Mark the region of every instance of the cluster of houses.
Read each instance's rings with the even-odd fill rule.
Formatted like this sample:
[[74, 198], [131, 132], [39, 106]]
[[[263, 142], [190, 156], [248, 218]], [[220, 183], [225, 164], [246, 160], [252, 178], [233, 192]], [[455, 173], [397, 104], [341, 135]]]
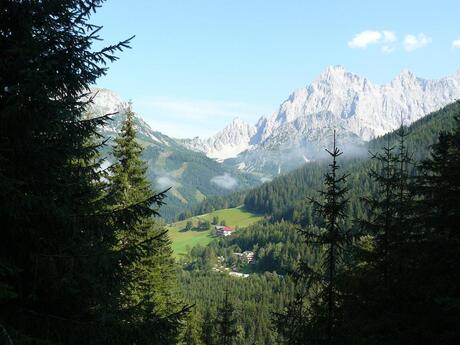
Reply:
[[238, 259], [246, 262], [247, 263], [254, 263], [254, 252], [252, 251], [245, 251], [242, 253], [234, 253], [232, 254], [238, 258]]
[[223, 226], [217, 225], [215, 226], [216, 234], [216, 235], [225, 237], [231, 235], [236, 229], [233, 227], [227, 226]]
[[[217, 272], [223, 272], [228, 271], [228, 274], [231, 276], [243, 278], [248, 278], [251, 274], [238, 272], [239, 269], [237, 264], [235, 263], [231, 269], [225, 266], [225, 260], [224, 256], [218, 256], [217, 259], [218, 262], [216, 266], [211, 269]], [[249, 264], [255, 264], [255, 256], [254, 252], [250, 251], [245, 251], [242, 253], [232, 253], [233, 256], [237, 258], [238, 262], [245, 262]]]

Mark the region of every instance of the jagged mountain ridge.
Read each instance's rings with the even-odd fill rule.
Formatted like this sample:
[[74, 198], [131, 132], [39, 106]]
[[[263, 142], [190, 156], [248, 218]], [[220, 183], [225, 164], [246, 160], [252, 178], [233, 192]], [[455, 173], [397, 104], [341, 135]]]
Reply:
[[230, 158], [234, 158], [240, 153], [250, 148], [251, 144], [250, 143], [257, 131], [256, 127], [251, 125], [236, 117], [232, 122], [214, 136], [206, 139], [202, 139], [198, 137], [182, 140], [182, 143], [189, 148], [198, 151], [205, 152], [208, 157], [221, 161]]
[[[271, 116], [260, 118], [255, 127], [241, 122], [239, 126], [229, 126], [214, 136], [205, 140], [196, 138], [192, 141], [182, 142], [189, 148], [203, 152], [211, 157], [239, 167], [243, 169], [270, 172], [280, 171], [282, 165], [285, 171], [303, 162], [317, 157], [323, 146], [327, 146], [333, 129], [336, 129], [343, 144], [355, 146], [361, 143], [394, 130], [403, 122], [408, 125], [427, 114], [452, 102], [460, 97], [460, 71], [439, 80], [427, 80], [417, 77], [408, 70], [404, 70], [390, 82], [382, 85], [373, 84], [368, 79], [349, 72], [340, 66], [330, 66], [311, 84], [292, 93]], [[250, 128], [250, 131], [242, 131], [241, 128]]]
[[[122, 125], [124, 114], [128, 106], [128, 102], [123, 101], [118, 95], [111, 90], [103, 88], [93, 88], [91, 95], [92, 101], [87, 111], [93, 116], [102, 116], [108, 114], [114, 114], [108, 122], [106, 126], [100, 128], [99, 131], [106, 137], [115, 137], [120, 132]], [[139, 138], [147, 142], [151, 141], [159, 145], [169, 146], [177, 144], [175, 140], [159, 132], [153, 130], [141, 117], [136, 115], [135, 119], [137, 134]]]
[[[157, 191], [172, 187], [168, 193], [167, 204], [161, 208], [161, 215], [168, 220], [174, 219], [185, 207], [189, 207], [212, 195], [224, 195], [235, 191], [252, 187], [261, 183], [260, 179], [251, 175], [241, 172], [234, 168], [219, 163], [200, 152], [193, 151], [185, 147], [175, 139], [153, 129], [136, 113], [135, 119], [137, 138], [144, 148], [143, 158], [147, 163], [148, 169], [147, 174], [153, 188]], [[107, 146], [103, 149], [102, 155], [107, 158], [107, 164], [114, 160], [110, 154], [110, 145], [121, 129], [124, 116], [128, 104], [112, 91], [108, 89], [96, 89], [92, 90], [93, 101], [87, 109], [91, 116], [98, 116], [115, 113], [107, 125], [98, 129], [103, 136], [110, 139]]]

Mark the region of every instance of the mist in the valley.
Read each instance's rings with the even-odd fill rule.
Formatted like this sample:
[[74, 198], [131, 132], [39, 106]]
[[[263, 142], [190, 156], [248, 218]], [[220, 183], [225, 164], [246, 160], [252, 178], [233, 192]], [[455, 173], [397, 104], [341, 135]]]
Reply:
[[224, 189], [234, 189], [238, 185], [238, 181], [228, 173], [224, 173], [223, 175], [219, 175], [214, 177], [210, 180], [211, 182], [212, 183]]

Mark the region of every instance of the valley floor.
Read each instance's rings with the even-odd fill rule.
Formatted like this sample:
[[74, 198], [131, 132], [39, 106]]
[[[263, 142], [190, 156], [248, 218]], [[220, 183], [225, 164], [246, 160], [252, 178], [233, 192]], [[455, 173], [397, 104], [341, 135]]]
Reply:
[[[220, 222], [224, 221], [225, 225], [236, 228], [243, 228], [253, 224], [263, 219], [262, 216], [246, 211], [241, 207], [217, 210], [213, 212], [189, 218], [185, 220], [174, 223], [167, 226], [170, 238], [172, 242], [172, 249], [176, 258], [187, 253], [188, 249], [198, 245], [207, 245], [212, 239], [216, 237], [213, 224], [209, 229], [204, 230], [199, 228], [199, 223], [206, 221], [212, 222], [216, 216]], [[188, 221], [191, 221], [193, 225], [192, 229], [186, 231], [186, 225]]]

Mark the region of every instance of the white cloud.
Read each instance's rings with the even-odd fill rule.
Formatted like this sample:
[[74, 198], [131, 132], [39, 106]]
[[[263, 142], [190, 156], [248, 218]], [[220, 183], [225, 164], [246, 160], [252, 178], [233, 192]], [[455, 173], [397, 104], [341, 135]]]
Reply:
[[432, 41], [431, 37], [429, 37], [422, 33], [421, 33], [416, 36], [410, 34], [406, 35], [403, 42], [405, 50], [409, 52], [419, 48], [421, 48], [432, 42]]
[[156, 181], [158, 188], [162, 190], [165, 189], [172, 187], [176, 187], [180, 184], [170, 176], [165, 175], [157, 178]]
[[392, 31], [384, 30], [383, 32], [382, 30], [383, 36], [383, 40], [385, 43], [389, 43], [394, 42], [397, 40], [396, 34]]
[[227, 173], [223, 173], [225, 174], [223, 175], [216, 176], [211, 179], [211, 182], [217, 185], [222, 188], [227, 189], [232, 189], [237, 186], [238, 183], [237, 180]]
[[379, 42], [383, 36], [381, 32], [377, 31], [366, 30], [355, 35], [352, 40], [348, 42], [348, 46], [351, 48], [365, 48], [369, 45], [371, 44], [375, 44]]
[[376, 31], [370, 30], [366, 30], [355, 35], [352, 40], [347, 43], [350, 48], [358, 48], [365, 49], [368, 45], [375, 44], [382, 45], [381, 51], [385, 53], [389, 53], [393, 52], [395, 48], [390, 44], [397, 41], [397, 37], [395, 32], [388, 30]]
[[458, 39], [457, 39], [453, 41], [452, 42], [452, 46], [455, 48], [460, 48], [460, 38]]
[[382, 46], [381, 51], [384, 53], [388, 53], [386, 54], [392, 53], [395, 49], [396, 48], [387, 45], [383, 45], [385, 46]]

